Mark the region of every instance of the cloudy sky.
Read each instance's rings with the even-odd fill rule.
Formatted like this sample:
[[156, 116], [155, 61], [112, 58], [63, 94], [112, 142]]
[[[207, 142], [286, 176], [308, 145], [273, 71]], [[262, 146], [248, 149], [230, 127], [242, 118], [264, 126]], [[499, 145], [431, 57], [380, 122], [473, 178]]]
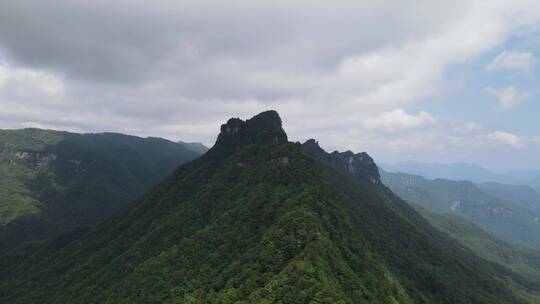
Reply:
[[0, 128], [40, 127], [85, 132], [113, 131], [145, 136], [159, 136], [174, 140], [201, 141], [209, 145], [213, 143], [220, 124], [230, 117], [247, 118], [265, 109], [277, 109], [281, 115], [290, 139], [300, 141], [316, 137], [326, 149], [366, 151], [382, 162], [414, 160], [437, 162], [473, 162], [494, 170], [523, 169], [540, 169], [540, 2], [536, 0], [397, 1], [278, 1], [79, 1], [9, 0], [0, 2]]

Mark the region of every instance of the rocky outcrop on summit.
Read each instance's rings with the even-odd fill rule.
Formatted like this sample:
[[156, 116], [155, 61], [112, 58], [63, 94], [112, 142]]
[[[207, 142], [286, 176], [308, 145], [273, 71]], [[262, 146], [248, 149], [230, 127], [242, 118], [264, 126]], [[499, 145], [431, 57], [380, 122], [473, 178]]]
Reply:
[[313, 139], [310, 139], [303, 144], [303, 149], [310, 154], [329, 163], [334, 167], [338, 167], [343, 169], [349, 174], [362, 181], [378, 184], [380, 183], [380, 177], [378, 168], [372, 158], [365, 152], [355, 154], [351, 151], [341, 152], [335, 151], [331, 153], [328, 153], [320, 147], [317, 141]]
[[220, 133], [214, 146], [210, 151], [218, 151], [221, 153], [227, 150], [232, 151], [238, 150], [243, 146], [262, 143], [287, 143], [287, 136], [285, 132], [282, 128], [282, 123], [281, 119], [276, 111], [267, 111], [259, 114], [250, 119], [244, 121], [238, 118], [230, 118], [225, 125], [224, 123], [221, 127]]

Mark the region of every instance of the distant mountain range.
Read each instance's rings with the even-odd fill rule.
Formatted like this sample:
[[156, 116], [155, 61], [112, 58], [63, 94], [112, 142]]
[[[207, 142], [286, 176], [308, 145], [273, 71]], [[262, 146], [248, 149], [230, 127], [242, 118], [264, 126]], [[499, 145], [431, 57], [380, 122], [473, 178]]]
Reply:
[[520, 246], [503, 241], [491, 234], [485, 231], [473, 223], [464, 219], [458, 215], [448, 214], [437, 214], [419, 206], [415, 205], [418, 212], [428, 220], [431, 224], [458, 241], [476, 254], [488, 260], [507, 267], [512, 270], [536, 281], [540, 283], [540, 251], [529, 248], [524, 246]]
[[389, 172], [399, 172], [422, 176], [431, 179], [440, 178], [454, 180], [465, 180], [479, 183], [490, 182], [494, 182], [513, 185], [527, 185], [534, 188], [535, 190], [540, 191], [540, 170], [522, 171], [514, 171], [503, 173], [495, 173], [474, 164], [464, 163], [451, 163], [447, 164], [435, 163], [427, 163], [412, 161], [407, 161], [394, 164], [384, 164], [380, 166]]
[[[428, 164], [418, 166], [410, 164], [394, 167], [397, 170], [408, 170], [455, 178], [453, 180], [438, 178], [430, 179], [411, 174], [388, 172], [380, 169], [382, 181], [396, 193], [406, 200], [433, 225], [455, 239], [478, 255], [486, 259], [505, 266], [523, 275], [540, 282], [540, 251], [531, 249], [538, 246], [539, 225], [537, 219], [540, 215], [540, 194], [530, 186], [522, 185], [508, 185], [496, 182], [473, 182], [465, 181], [461, 174], [470, 178], [475, 176], [477, 181], [497, 179], [509, 181], [508, 177], [502, 177], [477, 166], [467, 164], [445, 165], [435, 165], [433, 171]], [[515, 174], [525, 180], [534, 177], [534, 171], [528, 174]], [[528, 246], [521, 246], [514, 243], [524, 244]]]
[[182, 145], [188, 149], [195, 152], [199, 154], [203, 154], [207, 152], [210, 149], [201, 143], [197, 142], [188, 142], [178, 141], [178, 143]]
[[493, 182], [487, 182], [485, 183], [475, 183], [476, 186], [485, 193], [499, 199], [513, 204], [519, 207], [536, 212], [540, 211], [540, 194], [536, 190], [529, 186], [523, 185], [509, 185]]
[[443, 179], [427, 179], [421, 176], [402, 173], [392, 173], [381, 170], [382, 182], [389, 187], [398, 195], [410, 203], [417, 204], [430, 211], [442, 214], [454, 214], [475, 223], [487, 231], [500, 238], [510, 242], [525, 244], [533, 247], [540, 248], [540, 195], [534, 190], [527, 186], [506, 185], [495, 183], [483, 183], [477, 184], [467, 181], [458, 181]]
[[52, 237], [72, 232], [77, 229], [92, 227], [101, 222], [153, 187], [158, 182], [173, 171], [175, 167], [200, 155], [179, 144], [159, 138], [142, 138], [112, 133], [90, 134], [82, 134], [36, 129], [0, 130], [0, 254], [17, 251], [25, 246], [35, 245]]
[[289, 142], [277, 112], [267, 111], [245, 121], [235, 118], [222, 125], [216, 143], [207, 153], [181, 166], [150, 191], [90, 232], [80, 232], [46, 242], [22, 260], [5, 265], [0, 273], [0, 303], [331, 303], [410, 304], [418, 303], [467, 304], [540, 303], [540, 283], [518, 271], [478, 256], [451, 236], [434, 228], [418, 212], [382, 184], [376, 164], [367, 153], [325, 152], [314, 139], [302, 144]]

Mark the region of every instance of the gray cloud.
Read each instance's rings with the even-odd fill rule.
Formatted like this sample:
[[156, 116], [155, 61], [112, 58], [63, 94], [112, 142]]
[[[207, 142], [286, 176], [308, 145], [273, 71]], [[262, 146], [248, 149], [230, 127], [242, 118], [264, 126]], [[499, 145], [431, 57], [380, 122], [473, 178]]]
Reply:
[[[356, 3], [346, 2], [334, 6], [310, 1], [290, 2], [274, 1], [270, 2], [236, 1], [225, 2], [209, 1], [153, 1], [151, 5], [144, 1], [23, 1], [3, 1], [0, 5], [0, 42], [9, 57], [21, 64], [33, 67], [53, 69], [73, 77], [96, 81], [115, 81], [122, 82], [195, 73], [202, 77], [210, 73], [221, 80], [225, 78], [211, 68], [232, 67], [279, 70], [292, 72], [307, 68], [322, 72], [326, 69], [332, 69], [346, 56], [390, 44], [402, 43], [407, 39], [431, 32], [444, 25], [438, 19], [449, 13], [446, 6], [442, 9], [432, 1], [423, 1], [413, 8], [405, 2], [400, 5], [364, 1]], [[393, 22], [380, 22], [382, 17], [390, 18]]]
[[495, 1], [488, 5], [480, 1], [339, 1], [329, 4], [325, 1], [79, 1], [21, 1], [0, 1], [0, 127], [15, 127], [37, 125], [84, 131], [118, 131], [144, 135], [164, 136], [175, 139], [212, 141], [220, 123], [231, 116], [247, 117], [265, 109], [274, 108], [281, 112], [292, 139], [319, 138], [333, 148], [344, 148], [376, 150], [384, 157], [392, 157], [384, 146], [391, 141], [379, 134], [377, 140], [365, 140], [375, 135], [363, 122], [368, 118], [403, 108], [440, 91], [444, 84], [444, 70], [450, 65], [468, 60], [499, 45], [519, 31], [536, 29], [540, 16], [540, 8], [534, 9], [534, 1], [520, 0], [511, 4]]

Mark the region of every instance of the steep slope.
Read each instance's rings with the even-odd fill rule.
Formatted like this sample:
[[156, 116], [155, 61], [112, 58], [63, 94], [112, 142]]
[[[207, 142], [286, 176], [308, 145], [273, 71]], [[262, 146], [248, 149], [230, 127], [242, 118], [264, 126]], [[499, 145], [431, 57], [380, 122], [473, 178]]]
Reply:
[[[433, 264], [439, 266], [443, 265], [447, 266], [453, 264], [449, 260], [455, 259], [454, 262], [463, 265], [463, 261], [475, 261], [477, 268], [476, 273], [483, 273], [492, 267], [459, 246], [438, 233], [403, 201], [389, 190], [378, 177], [379, 173], [372, 159], [365, 153], [355, 154], [349, 151], [343, 153], [333, 152], [329, 154], [324, 152], [313, 139], [304, 144], [304, 149], [309, 153], [316, 156], [322, 164], [326, 175], [341, 195], [347, 195], [341, 199], [348, 202], [356, 209], [361, 231], [371, 231], [366, 236], [379, 251], [387, 264], [396, 267], [394, 272], [402, 272], [407, 277], [421, 277], [427, 274], [432, 274]], [[455, 286], [461, 283], [452, 281], [461, 275], [448, 272], [452, 271], [451, 267], [443, 271], [449, 275], [442, 279], [438, 276], [440, 268], [428, 280], [432, 284], [451, 285]], [[347, 197], [354, 191], [361, 193], [355, 197], [367, 197], [374, 187], [379, 189], [379, 200], [373, 197], [358, 204], [355, 198]], [[354, 181], [343, 175], [344, 171], [356, 177]], [[467, 297], [462, 295], [452, 300], [458, 303]], [[440, 251], [433, 261], [434, 247], [438, 247]], [[481, 300], [469, 298], [470, 303], [476, 303]], [[529, 300], [535, 304], [538, 300], [537, 296]], [[445, 302], [445, 298], [438, 298], [435, 302]], [[530, 275], [531, 282], [535, 282], [536, 276]], [[471, 277], [466, 276], [462, 280], [470, 281]], [[500, 273], [501, 269], [496, 267], [495, 273]], [[441, 252], [450, 253], [447, 256]], [[524, 282], [518, 277], [517, 281]], [[383, 176], [387, 174], [383, 170]], [[439, 229], [446, 233], [445, 229]], [[535, 287], [538, 283], [532, 283]], [[503, 270], [502, 273], [509, 274]]]
[[504, 266], [533, 280], [540, 283], [540, 251], [517, 245], [513, 245], [498, 239], [492, 235], [486, 232], [476, 225], [460, 217], [449, 214], [437, 214], [421, 207], [416, 207], [417, 211], [434, 226], [454, 238], [472, 251], [477, 255], [488, 260]]
[[337, 153], [330, 155], [314, 145], [289, 143], [276, 112], [268, 111], [247, 120], [232, 119], [222, 126], [215, 146], [202, 157], [182, 166], [172, 175], [124, 212], [116, 216], [89, 234], [45, 245], [30, 259], [10, 269], [0, 284], [0, 302], [12, 303], [411, 303], [531, 303], [516, 282], [532, 288], [538, 287], [511, 272], [478, 258], [432, 227], [418, 214], [380, 183], [376, 166], [367, 154]]
[[[467, 220], [457, 212], [448, 210], [448, 203], [457, 200], [464, 200], [464, 193], [476, 193], [476, 195], [469, 195], [469, 197], [481, 197], [488, 194], [495, 198], [508, 201], [522, 208], [530, 210], [538, 210], [537, 206], [540, 201], [540, 195], [530, 187], [524, 186], [507, 185], [491, 182], [487, 183], [475, 184], [485, 195], [480, 194], [477, 190], [463, 191], [463, 185], [471, 186], [466, 182], [459, 182], [444, 180], [436, 180], [442, 185], [432, 186], [437, 182], [406, 174], [391, 173], [382, 171], [383, 180], [387, 185], [413, 202], [412, 206], [435, 227], [452, 237], [471, 250], [477, 255], [488, 260], [504, 266], [535, 281], [540, 282], [540, 251], [502, 241], [473, 223]], [[420, 201], [425, 207], [430, 199], [429, 205], [431, 209], [439, 211], [439, 213], [431, 211], [413, 201]], [[445, 191], [436, 190], [444, 185], [446, 185]], [[491, 200], [485, 197], [483, 201]], [[450, 198], [445, 201], [442, 197]], [[404, 189], [405, 185], [409, 188]]]
[[39, 241], [83, 227], [92, 227], [149, 189], [165, 176], [173, 172], [173, 167], [199, 156], [176, 143], [156, 138], [141, 138], [112, 133], [98, 134], [80, 134], [34, 129], [23, 130], [0, 130], [0, 213], [0, 254], [12, 251], [20, 244]]
[[441, 179], [430, 180], [419, 176], [400, 173], [392, 173], [381, 171], [383, 183], [389, 187], [394, 192], [408, 202], [419, 205], [431, 211], [438, 213], [448, 213], [460, 216], [476, 224], [501, 239], [514, 243], [519, 243], [535, 247], [540, 247], [540, 212], [536, 210], [525, 208], [518, 203], [510, 202], [491, 196], [485, 193], [474, 184], [466, 181], [456, 181]]

